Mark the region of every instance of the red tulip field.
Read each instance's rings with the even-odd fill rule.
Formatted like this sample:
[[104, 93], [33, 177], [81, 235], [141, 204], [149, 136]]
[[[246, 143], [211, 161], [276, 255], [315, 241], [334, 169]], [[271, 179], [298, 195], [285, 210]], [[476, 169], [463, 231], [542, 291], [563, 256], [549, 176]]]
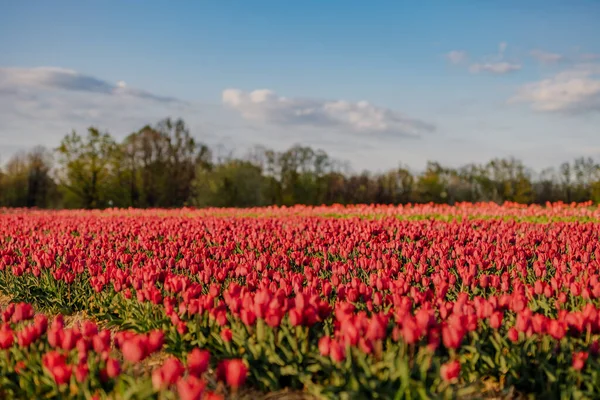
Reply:
[[362, 399], [495, 398], [527, 397], [540, 398], [600, 398], [600, 208], [590, 204], [531, 206], [483, 204], [456, 205], [292, 207], [288, 208], [70, 211], [0, 210], [0, 399], [258, 399], [277, 394], [282, 398]]

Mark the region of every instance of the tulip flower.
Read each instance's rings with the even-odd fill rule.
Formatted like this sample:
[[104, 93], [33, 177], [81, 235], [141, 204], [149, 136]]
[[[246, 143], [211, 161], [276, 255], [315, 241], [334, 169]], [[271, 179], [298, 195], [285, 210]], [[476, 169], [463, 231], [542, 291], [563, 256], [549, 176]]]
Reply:
[[205, 372], [206, 372], [209, 366], [210, 354], [207, 350], [203, 350], [195, 348], [188, 354], [187, 359], [187, 366], [190, 374], [199, 378]]
[[148, 355], [147, 342], [146, 338], [140, 337], [135, 337], [125, 341], [122, 346], [122, 350], [123, 356], [125, 360], [132, 363], [136, 363], [143, 360]]
[[11, 328], [7, 325], [3, 325], [0, 329], [0, 349], [7, 349], [12, 346], [12, 345], [14, 341], [14, 333]]
[[238, 359], [229, 359], [221, 362], [218, 366], [217, 371], [217, 375], [218, 379], [226, 382], [228, 386], [236, 389], [242, 386], [245, 382], [247, 378], [248, 373], [248, 369], [242, 360]]
[[190, 376], [181, 379], [180, 378], [176, 385], [177, 387], [177, 391], [180, 400], [202, 400], [203, 396], [206, 386], [206, 382], [194, 376]]
[[579, 371], [583, 369], [588, 358], [589, 354], [586, 352], [577, 352], [573, 354], [572, 359], [572, 365], [575, 370]]
[[455, 381], [459, 377], [461, 369], [460, 363], [457, 359], [453, 361], [450, 361], [442, 365], [440, 370], [440, 374], [443, 380], [449, 382]]

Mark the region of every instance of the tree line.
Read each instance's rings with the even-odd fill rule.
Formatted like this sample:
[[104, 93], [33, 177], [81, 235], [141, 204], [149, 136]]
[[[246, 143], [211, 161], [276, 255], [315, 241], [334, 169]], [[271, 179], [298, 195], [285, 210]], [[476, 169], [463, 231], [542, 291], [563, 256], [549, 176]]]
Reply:
[[242, 157], [216, 155], [208, 146], [194, 139], [184, 121], [167, 118], [152, 126], [147, 125], [118, 142], [108, 133], [90, 127], [85, 135], [74, 132], [65, 136], [57, 148], [51, 150], [40, 147], [12, 156], [0, 171], [0, 207], [72, 208], [100, 208], [113, 207], [168, 208], [187, 206], [244, 207], [274, 205], [368, 204], [443, 203], [490, 201], [528, 203], [600, 201], [600, 165], [591, 158], [582, 158], [536, 173], [515, 158], [492, 160], [485, 164], [468, 164], [458, 168], [452, 168], [430, 161], [422, 172], [416, 173], [403, 166], [380, 173], [351, 173], [345, 164], [333, 159], [325, 151], [297, 145], [281, 152], [261, 147], [254, 148]]

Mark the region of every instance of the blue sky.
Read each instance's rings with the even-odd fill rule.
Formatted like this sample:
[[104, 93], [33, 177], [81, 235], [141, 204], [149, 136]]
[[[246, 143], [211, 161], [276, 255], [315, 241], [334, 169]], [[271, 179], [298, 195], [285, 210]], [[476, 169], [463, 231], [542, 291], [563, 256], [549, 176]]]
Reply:
[[82, 130], [92, 124], [120, 138], [148, 123], [170, 116], [184, 118], [200, 141], [234, 150], [239, 155], [257, 143], [280, 150], [296, 142], [322, 148], [335, 157], [349, 162], [356, 169], [381, 170], [403, 164], [422, 169], [428, 159], [454, 165], [512, 155], [539, 169], [579, 156], [600, 157], [600, 2], [594, 1], [304, 1], [95, 1], [39, 1], [13, 2], [0, 0], [0, 154], [5, 159], [15, 151], [38, 144], [53, 146], [71, 129]]

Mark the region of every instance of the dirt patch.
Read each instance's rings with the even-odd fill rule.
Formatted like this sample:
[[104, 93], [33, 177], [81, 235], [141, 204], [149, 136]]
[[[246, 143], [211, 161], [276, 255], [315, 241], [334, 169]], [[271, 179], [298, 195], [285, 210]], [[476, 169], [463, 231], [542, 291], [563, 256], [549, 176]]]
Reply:
[[271, 400], [317, 400], [318, 398], [307, 393], [290, 391], [288, 390], [284, 390], [265, 394], [263, 393], [249, 393], [245, 395], [241, 397], [248, 400], [252, 399]]
[[[66, 328], [71, 328], [75, 326], [80, 325], [85, 321], [90, 319], [84, 311], [82, 311], [70, 315], [66, 315], [62, 318], [64, 318], [64, 323]], [[54, 315], [45, 314], [50, 318], [54, 317]]]
[[5, 309], [12, 301], [11, 297], [0, 293], [0, 309]]

